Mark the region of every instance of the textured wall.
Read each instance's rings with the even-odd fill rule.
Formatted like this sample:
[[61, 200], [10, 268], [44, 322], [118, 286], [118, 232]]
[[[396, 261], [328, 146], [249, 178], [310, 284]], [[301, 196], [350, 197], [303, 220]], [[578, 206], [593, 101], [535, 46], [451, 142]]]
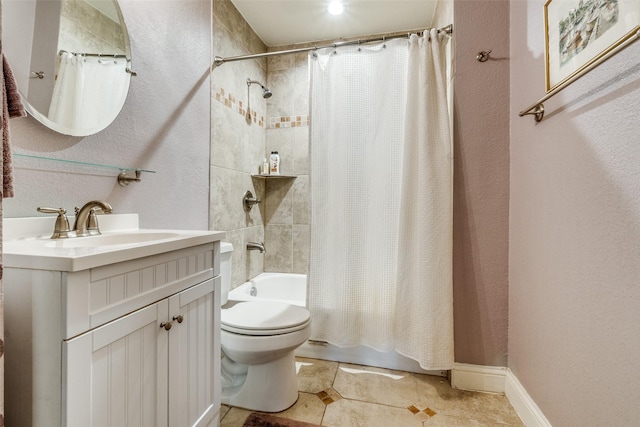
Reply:
[[[509, 111], [509, 5], [507, 1], [490, 0], [486, 1], [455, 1], [454, 115], [454, 277], [455, 361], [483, 365], [506, 366], [508, 311]], [[492, 59], [483, 64], [475, 60], [478, 51], [490, 49]]]
[[[2, 211], [3, 201], [0, 197], [0, 426], [4, 426], [4, 349], [4, 289], [2, 281], [1, 264], [2, 266], [2, 239], [3, 235], [2, 224], [2, 217], [3, 213]], [[2, 38], [2, 3], [0, 3], [0, 43]], [[0, 71], [3, 71], [3, 66], [0, 64]], [[0, 54], [3, 52], [0, 48]]]
[[15, 198], [4, 200], [4, 217], [37, 216], [36, 206], [63, 207], [72, 212], [73, 207], [92, 199], [109, 200], [117, 213], [139, 213], [142, 227], [197, 229], [206, 229], [208, 225], [209, 127], [210, 104], [209, 99], [209, 79], [211, 28], [211, 2], [198, 0], [174, 1], [146, 1], [122, 0], [120, 4], [129, 30], [132, 47], [133, 68], [139, 75], [132, 79], [130, 92], [122, 113], [110, 127], [95, 135], [83, 138], [64, 136], [50, 131], [31, 118], [12, 121], [12, 139], [15, 152], [125, 167], [139, 167], [158, 171], [154, 174], [142, 174], [142, 182], [120, 188], [115, 179], [118, 171], [15, 158]]
[[[132, 81], [130, 93], [122, 114], [108, 129], [96, 135], [84, 138], [65, 137], [49, 131], [30, 117], [10, 121], [14, 151], [67, 159], [126, 166], [146, 167], [157, 170], [157, 174], [144, 174], [141, 182], [122, 188], [116, 184], [117, 171], [106, 171], [93, 168], [64, 167], [46, 162], [29, 162], [14, 158], [15, 184], [15, 198], [0, 200], [0, 216], [11, 217], [36, 216], [35, 207], [44, 205], [71, 208], [94, 198], [109, 200], [117, 213], [139, 212], [142, 226], [164, 228], [207, 229], [208, 208], [209, 98], [210, 2], [196, 0], [180, 1], [146, 1], [120, 0], [132, 43], [133, 65], [139, 76]], [[0, 386], [0, 425], [4, 425], [4, 392], [1, 381]], [[3, 294], [0, 287], [0, 339], [3, 335], [2, 308]], [[3, 346], [0, 340], [0, 380], [3, 379]]]
[[517, 113], [544, 95], [544, 69], [543, 0], [511, 2], [511, 153], [509, 366], [553, 426], [636, 426], [640, 417], [640, 341], [638, 333], [640, 317], [640, 155], [638, 113], [640, 109], [640, 44], [635, 44], [597, 68], [545, 103], [546, 117], [537, 125], [531, 117], [519, 118]]

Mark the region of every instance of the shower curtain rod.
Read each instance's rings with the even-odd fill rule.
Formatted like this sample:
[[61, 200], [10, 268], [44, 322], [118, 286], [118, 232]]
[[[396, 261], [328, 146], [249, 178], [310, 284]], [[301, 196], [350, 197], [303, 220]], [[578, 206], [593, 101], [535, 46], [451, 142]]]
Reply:
[[127, 58], [128, 60], [128, 56], [124, 54], [116, 54], [94, 53], [88, 53], [70, 52], [65, 50], [61, 50], [57, 53], [60, 55], [64, 53], [68, 53], [73, 55], [77, 55], [91, 57], [96, 57], [117, 58]]
[[[219, 56], [214, 56], [214, 65], [219, 66], [226, 62], [230, 62], [251, 59], [258, 59], [267, 57], [291, 54], [316, 50], [326, 48], [335, 48], [343, 46], [358, 44], [362, 44], [374, 42], [383, 41], [400, 38], [408, 38], [410, 33], [392, 36], [384, 36], [367, 39], [361, 39], [338, 42], [317, 46], [302, 48], [278, 51], [264, 53], [244, 55], [224, 58]], [[443, 32], [449, 35], [453, 34], [453, 25], [450, 24], [446, 26], [438, 29], [439, 33]]]
[[[127, 55], [123, 54], [114, 54], [92, 53], [85, 53], [71, 52], [64, 50], [60, 50], [57, 55], [61, 55], [67, 53], [74, 55], [78, 55], [86, 57], [111, 58], [123, 58], [127, 60], [127, 64], [130, 64], [131, 60]], [[128, 65], [125, 69], [125, 72], [131, 74], [132, 78], [133, 77], [137, 76], [137, 72], [133, 71]], [[35, 73], [38, 78], [42, 79], [44, 77], [40, 77], [40, 72], [31, 72]], [[44, 76], [44, 74], [41, 75]]]

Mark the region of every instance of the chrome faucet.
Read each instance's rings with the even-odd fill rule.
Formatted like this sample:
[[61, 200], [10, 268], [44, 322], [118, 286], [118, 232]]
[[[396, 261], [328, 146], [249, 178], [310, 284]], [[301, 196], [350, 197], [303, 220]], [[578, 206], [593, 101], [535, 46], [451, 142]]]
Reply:
[[264, 246], [264, 242], [260, 243], [254, 242], [248, 242], [246, 246], [247, 250], [258, 250], [262, 253], [265, 253], [266, 251], [265, 247]]
[[78, 237], [100, 234], [96, 215], [96, 211], [99, 210], [107, 214], [112, 212], [112, 207], [108, 202], [94, 200], [88, 202], [81, 208], [75, 208], [76, 216], [73, 229], [77, 238]]

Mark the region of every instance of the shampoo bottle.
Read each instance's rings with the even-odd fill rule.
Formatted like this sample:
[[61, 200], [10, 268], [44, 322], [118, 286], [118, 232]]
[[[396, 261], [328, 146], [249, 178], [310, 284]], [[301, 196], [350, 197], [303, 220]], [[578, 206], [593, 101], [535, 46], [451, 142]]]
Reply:
[[263, 161], [261, 170], [261, 174], [263, 175], [267, 175], [269, 174], [269, 170], [270, 168], [266, 158], [264, 158]]
[[271, 152], [270, 161], [270, 174], [273, 175], [279, 175], [280, 171], [280, 157], [277, 151], [273, 151]]

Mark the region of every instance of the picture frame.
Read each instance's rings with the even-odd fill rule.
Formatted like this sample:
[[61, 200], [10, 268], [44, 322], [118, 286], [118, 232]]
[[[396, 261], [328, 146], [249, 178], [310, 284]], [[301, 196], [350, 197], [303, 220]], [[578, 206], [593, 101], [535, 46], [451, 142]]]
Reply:
[[579, 73], [632, 36], [640, 29], [640, 1], [636, 0], [549, 0], [544, 4], [545, 39], [546, 93], [550, 92], [563, 83]]

